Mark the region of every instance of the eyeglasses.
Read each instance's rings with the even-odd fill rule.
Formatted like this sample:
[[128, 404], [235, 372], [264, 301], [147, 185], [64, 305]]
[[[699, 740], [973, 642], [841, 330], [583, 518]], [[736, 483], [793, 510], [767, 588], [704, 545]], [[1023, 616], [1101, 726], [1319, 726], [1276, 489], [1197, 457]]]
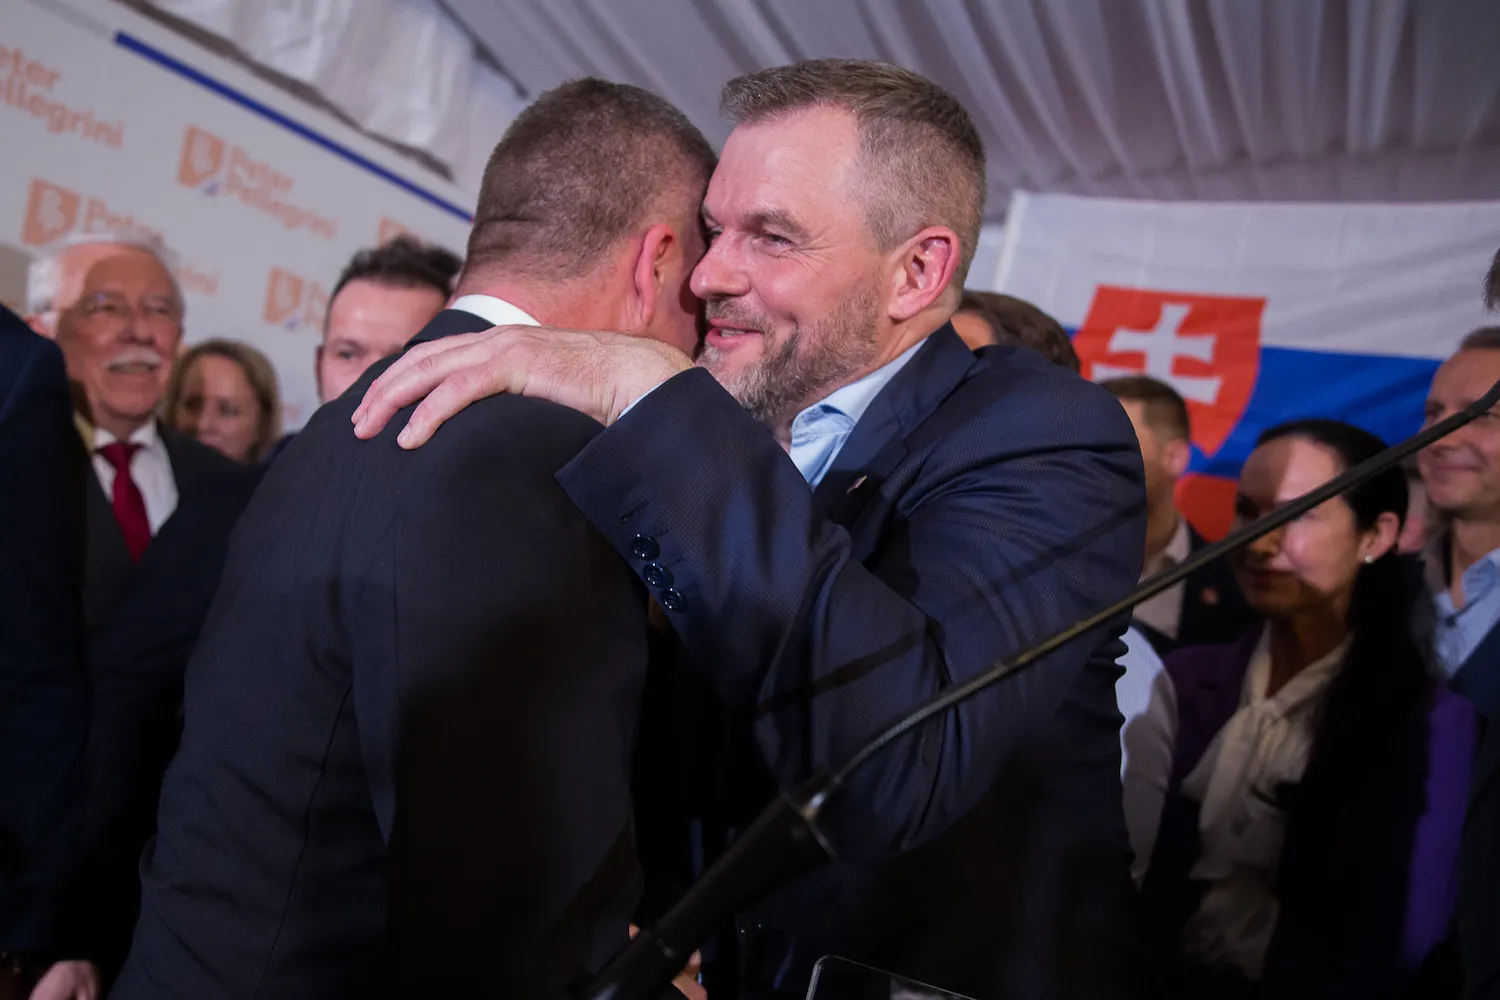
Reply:
[[84, 296], [76, 302], [74, 307], [83, 317], [123, 324], [134, 317], [144, 321], [168, 322], [180, 325], [184, 311], [180, 302], [170, 296], [150, 296], [133, 306], [122, 294], [105, 292]]

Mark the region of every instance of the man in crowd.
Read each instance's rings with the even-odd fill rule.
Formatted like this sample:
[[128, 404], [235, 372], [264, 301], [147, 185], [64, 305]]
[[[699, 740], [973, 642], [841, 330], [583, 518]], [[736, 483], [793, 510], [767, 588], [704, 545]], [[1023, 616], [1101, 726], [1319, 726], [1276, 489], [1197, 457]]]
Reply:
[[[1500, 589], [1500, 420], [1485, 416], [1433, 444], [1418, 456], [1430, 507], [1442, 517], [1444, 529], [1430, 550], [1429, 567], [1439, 615], [1437, 641], [1438, 660], [1457, 690], [1469, 697], [1488, 717], [1500, 706]], [[1467, 335], [1458, 351], [1439, 368], [1429, 391], [1425, 412], [1428, 423], [1437, 422], [1474, 402], [1500, 378], [1500, 327], [1483, 327]]]
[[165, 426], [157, 414], [183, 334], [183, 301], [165, 248], [155, 237], [123, 232], [90, 232], [67, 237], [32, 264], [27, 280], [28, 322], [39, 333], [56, 340], [65, 357], [70, 378], [78, 385], [79, 425], [95, 473], [86, 486], [86, 562], [84, 590], [85, 620], [91, 636], [110, 620], [129, 587], [134, 570], [154, 536], [196, 482], [233, 466], [223, 455]]
[[[390, 435], [370, 446], [349, 433], [350, 415], [374, 372], [322, 410], [274, 462], [238, 529], [218, 601], [188, 671], [184, 736], [162, 789], [158, 837], [142, 862], [143, 902], [131, 953], [113, 998], [456, 996], [555, 997], [623, 945], [639, 889], [630, 822], [630, 758], [646, 665], [647, 609], [640, 585], [560, 491], [554, 475], [600, 428], [585, 416], [540, 400], [500, 396], [464, 415], [438, 447], [407, 453]], [[695, 349], [698, 315], [686, 281], [704, 249], [697, 211], [715, 157], [703, 137], [671, 105], [640, 89], [585, 79], [544, 94], [517, 118], [493, 154], [484, 175], [458, 298], [415, 338], [423, 344], [514, 322], [616, 327], [683, 352]]]
[[[1500, 937], [1500, 842], [1500, 728], [1491, 717], [1476, 763], [1475, 780], [1460, 856], [1460, 884], [1456, 910], [1457, 935], [1465, 963], [1464, 1000], [1494, 1000], [1500, 996], [1500, 950], [1493, 946]], [[1496, 252], [1485, 282], [1485, 302], [1490, 311], [1500, 311], [1500, 251]]]
[[[1145, 467], [1148, 511], [1142, 581], [1176, 566], [1206, 544], [1177, 508], [1175, 490], [1191, 459], [1191, 432], [1189, 414], [1184, 400], [1170, 385], [1146, 376], [1125, 376], [1100, 383], [1119, 399], [1134, 426]], [[1232, 641], [1243, 635], [1255, 623], [1225, 560], [1219, 560], [1197, 571], [1179, 584], [1136, 606], [1133, 622], [1162, 656], [1178, 647]]]
[[77, 432], [69, 441], [78, 475], [73, 479], [82, 528], [81, 600], [86, 628], [87, 738], [76, 810], [81, 819], [75, 858], [59, 910], [57, 955], [69, 959], [52, 969], [39, 1000], [89, 995], [85, 988], [102, 978], [106, 987], [124, 957], [138, 904], [137, 864], [140, 847], [150, 835], [160, 778], [176, 741], [182, 670], [215, 587], [232, 523], [254, 489], [254, 478], [219, 453], [168, 428], [156, 416], [182, 336], [183, 304], [166, 248], [154, 237], [131, 232], [94, 232], [68, 237], [33, 263], [27, 273], [28, 323], [61, 347], [73, 388]]
[[47, 1000], [75, 995], [91, 1000], [98, 995], [97, 975], [84, 963], [61, 962], [49, 969], [50, 958], [66, 954], [58, 912], [71, 866], [79, 809], [86, 723], [81, 600], [82, 532], [76, 434], [63, 358], [56, 345], [34, 334], [13, 312], [0, 308], [0, 550], [0, 805], [0, 997], [25, 997], [24, 988], [41, 975], [38, 997]]
[[956, 332], [973, 351], [996, 344], [1024, 346], [1036, 351], [1044, 357], [1076, 373], [1081, 369], [1080, 361], [1064, 328], [1054, 318], [1030, 303], [1012, 296], [997, 293], [965, 290], [958, 310], [951, 320]]
[[398, 353], [448, 303], [461, 263], [457, 257], [441, 247], [427, 246], [404, 234], [380, 246], [361, 250], [353, 257], [339, 277], [329, 301], [322, 341], [316, 352], [316, 370], [320, 401], [326, 402], [339, 398], [374, 362]]
[[[1428, 574], [1438, 612], [1437, 659], [1455, 689], [1475, 703], [1489, 723], [1481, 746], [1461, 852], [1456, 924], [1463, 969], [1464, 999], [1500, 997], [1500, 950], [1495, 947], [1500, 925], [1500, 773], [1500, 727], [1494, 718], [1500, 709], [1500, 415], [1491, 412], [1419, 453], [1419, 465], [1430, 509], [1441, 518], [1443, 530], [1428, 550]], [[1500, 327], [1485, 327], [1471, 332], [1435, 375], [1426, 406], [1427, 423], [1436, 422], [1471, 404], [1500, 380]], [[1500, 309], [1500, 256], [1498, 252], [1486, 282], [1486, 305]]]
[[[1105, 392], [1028, 351], [998, 347], [974, 355], [949, 325], [978, 234], [985, 183], [983, 147], [968, 115], [953, 97], [919, 75], [883, 63], [818, 59], [731, 80], [721, 106], [735, 124], [702, 206], [712, 245], [692, 276], [709, 325], [698, 369], [686, 353], [616, 334], [506, 329], [413, 350], [384, 375], [356, 412], [356, 432], [369, 438], [403, 406], [436, 389], [403, 423], [402, 445], [419, 446], [439, 422], [482, 394], [505, 391], [562, 401], [608, 425], [557, 477], [569, 497], [652, 589], [691, 660], [677, 665], [675, 734], [718, 784], [701, 791], [700, 831], [743, 827], [775, 793], [847, 758], [872, 735], [926, 698], [1123, 596], [1140, 576], [1144, 499], [1138, 450], [1123, 412]], [[825, 819], [841, 861], [772, 895], [720, 937], [710, 995], [803, 997], [815, 959], [833, 952], [977, 996], [1134, 996], [1133, 894], [1121, 808], [1115, 679], [1121, 621], [1057, 652], [899, 741], [848, 781]], [[504, 588], [507, 571], [495, 569], [473, 585]]]

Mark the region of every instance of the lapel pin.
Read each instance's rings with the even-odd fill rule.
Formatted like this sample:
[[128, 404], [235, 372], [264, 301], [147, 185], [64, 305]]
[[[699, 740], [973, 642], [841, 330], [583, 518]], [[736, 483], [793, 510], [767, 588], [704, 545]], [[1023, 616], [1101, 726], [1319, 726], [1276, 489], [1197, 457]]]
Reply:
[[865, 483], [867, 476], [865, 475], [861, 475], [850, 485], [846, 491], [846, 493], [852, 493]]
[[1220, 601], [1220, 595], [1218, 589], [1214, 587], [1204, 587], [1200, 593], [1200, 602], [1206, 606], [1217, 606]]

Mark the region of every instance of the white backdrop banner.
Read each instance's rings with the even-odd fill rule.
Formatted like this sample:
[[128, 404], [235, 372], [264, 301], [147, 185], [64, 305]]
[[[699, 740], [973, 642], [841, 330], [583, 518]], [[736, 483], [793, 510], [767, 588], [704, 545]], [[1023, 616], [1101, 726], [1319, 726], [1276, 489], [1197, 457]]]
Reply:
[[[301, 425], [317, 404], [312, 360], [330, 287], [353, 253], [404, 231], [461, 253], [467, 238], [470, 204], [457, 189], [327, 116], [116, 3], [65, 4], [57, 0], [9, 0], [0, 12], [0, 240], [0, 298], [20, 310], [26, 261], [69, 232], [125, 226], [156, 232], [176, 252], [187, 305], [186, 342], [223, 337], [248, 341], [269, 355], [281, 381], [288, 430]], [[497, 121], [494, 142], [506, 124]]]
[[1193, 463], [1181, 497], [1186, 511], [1207, 535], [1222, 534], [1238, 470], [1260, 432], [1287, 419], [1320, 416], [1349, 420], [1393, 442], [1419, 430], [1427, 387], [1436, 368], [1468, 331], [1491, 322], [1481, 304], [1481, 281], [1500, 242], [1500, 202], [1415, 205], [1229, 204], [1144, 202], [1021, 193], [1012, 205], [995, 283], [998, 290], [1035, 303], [1071, 330], [1087, 377], [1097, 379], [1141, 372], [1171, 383], [1188, 403], [1193, 422]]

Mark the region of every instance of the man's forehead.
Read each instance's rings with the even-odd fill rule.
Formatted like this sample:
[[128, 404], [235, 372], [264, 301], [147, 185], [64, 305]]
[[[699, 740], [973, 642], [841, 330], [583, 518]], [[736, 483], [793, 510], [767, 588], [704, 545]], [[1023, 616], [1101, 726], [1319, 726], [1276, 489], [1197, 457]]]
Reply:
[[1469, 392], [1474, 399], [1483, 394], [1500, 376], [1500, 350], [1486, 349], [1470, 349], [1460, 351], [1440, 366], [1433, 380], [1429, 396], [1434, 397], [1447, 393]]
[[[166, 290], [170, 291], [170, 276], [158, 259], [148, 251], [134, 247], [115, 245], [101, 248], [102, 252], [97, 253], [79, 262], [84, 289], [88, 289], [116, 285], [128, 281], [144, 280], [159, 284]], [[80, 246], [79, 250], [93, 249]]]
[[736, 127], [727, 141], [705, 198], [705, 208], [711, 215], [731, 211], [740, 213], [807, 202], [811, 205], [843, 193], [844, 183], [860, 147], [854, 117], [840, 110], [818, 107]]

